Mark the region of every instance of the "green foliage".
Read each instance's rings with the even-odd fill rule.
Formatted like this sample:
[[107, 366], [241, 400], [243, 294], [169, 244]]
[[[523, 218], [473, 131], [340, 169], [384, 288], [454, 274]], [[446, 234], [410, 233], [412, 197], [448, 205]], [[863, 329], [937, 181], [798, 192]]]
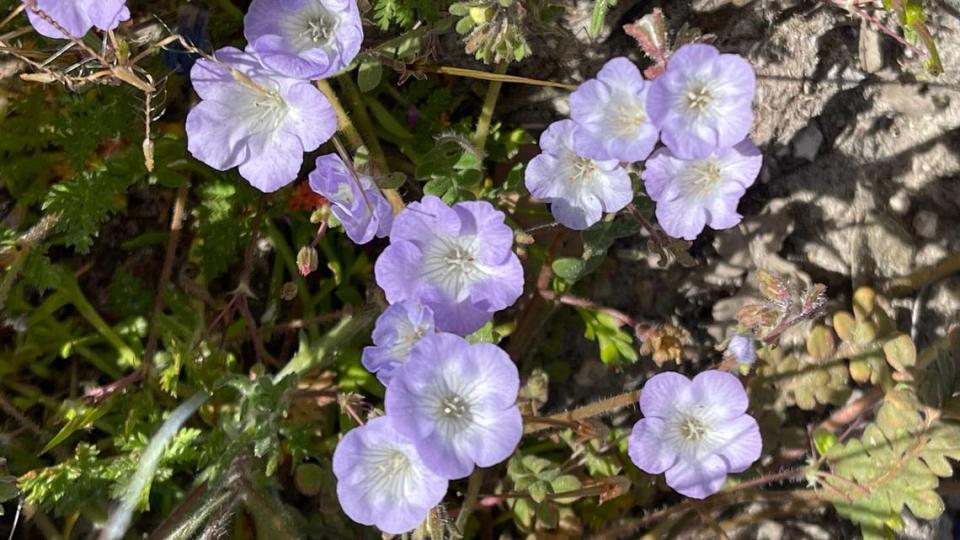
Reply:
[[223, 273], [242, 256], [241, 248], [249, 237], [251, 222], [254, 218], [246, 208], [254, 199], [254, 195], [247, 184], [234, 178], [216, 178], [205, 183], [198, 189], [200, 202], [195, 211], [199, 241], [193, 247], [193, 255], [197, 260], [203, 274], [207, 279], [214, 279]]
[[416, 170], [416, 176], [427, 183], [423, 186], [424, 193], [438, 196], [448, 203], [475, 198], [471, 192], [482, 179], [481, 159], [473, 145], [459, 136], [449, 136], [438, 139], [436, 146], [425, 155]]
[[900, 516], [904, 506], [920, 519], [935, 519], [943, 512], [944, 504], [937, 492], [938, 479], [952, 476], [954, 470], [947, 459], [960, 460], [960, 426], [939, 420], [936, 413], [922, 407], [914, 392], [905, 386], [888, 393], [873, 423], [867, 426], [860, 438], [832, 446], [825, 455], [833, 473], [824, 479], [824, 496], [831, 500], [839, 513], [860, 525], [865, 538], [885, 538], [904, 529]]
[[911, 365], [915, 362], [906, 356], [901, 360], [898, 355], [898, 350], [910, 347], [902, 345], [885, 352], [888, 346], [886, 342], [900, 339], [902, 335], [897, 333], [893, 323], [885, 311], [878, 305], [875, 292], [868, 288], [862, 288], [855, 291], [853, 301], [853, 314], [843, 311], [835, 313], [833, 317], [834, 328], [842, 342], [837, 351], [845, 358], [850, 358], [849, 367], [850, 374], [854, 381], [861, 383], [866, 382], [889, 385], [891, 376], [889, 367], [893, 366], [901, 374], [907, 366]]
[[74, 179], [58, 183], [52, 186], [42, 205], [43, 211], [60, 216], [55, 230], [60, 234], [56, 241], [75, 248], [82, 253], [89, 251], [93, 238], [98, 233], [101, 223], [123, 207], [123, 196], [128, 188], [143, 177], [144, 173], [141, 150], [136, 147], [129, 147], [112, 158], [91, 170], [82, 172]]
[[615, 6], [618, 0], [595, 0], [591, 18], [590, 31], [591, 36], [596, 37], [602, 28], [604, 20], [610, 8]]
[[926, 55], [924, 66], [928, 74], [937, 76], [943, 73], [943, 67], [938, 48], [926, 24], [928, 19], [923, 0], [883, 0], [883, 8], [894, 13], [907, 41], [913, 44], [919, 44], [925, 49]]
[[848, 370], [844, 362], [835, 358], [836, 348], [836, 341], [830, 329], [818, 324], [811, 331], [806, 340], [806, 355], [798, 352], [787, 355], [782, 348], [765, 348], [758, 352], [760, 363], [760, 374], [775, 381], [780, 392], [777, 402], [782, 406], [796, 406], [805, 410], [811, 410], [823, 405], [842, 405], [850, 394]]
[[525, 493], [525, 496], [512, 497], [509, 502], [517, 524], [524, 530], [555, 529], [560, 525], [561, 515], [570, 509], [563, 508], [580, 498], [576, 495], [564, 497], [564, 493], [576, 491], [581, 487], [581, 481], [575, 476], [562, 473], [558, 464], [534, 455], [522, 455], [518, 453], [511, 458], [507, 465], [507, 475], [512, 481], [516, 491]]
[[[361, 363], [361, 351], [386, 301], [374, 283], [373, 263], [388, 241], [354, 245], [332, 218], [321, 234], [317, 225], [329, 212], [302, 177], [277, 193], [260, 194], [234, 171], [215, 171], [189, 155], [183, 118], [196, 102], [187, 78], [162, 65], [156, 37], [129, 23], [114, 30], [112, 39], [91, 32], [84, 42], [105, 57], [91, 60], [80, 47], [25, 34], [6, 43], [31, 60], [56, 51], [43, 68], [76, 79], [69, 87], [12, 76], [0, 81], [0, 272], [0, 433], [0, 505], [18, 498], [35, 508], [28, 536], [43, 519], [74, 537], [95, 536], [122, 499], [139, 511], [126, 537], [144, 537], [169, 518], [175, 538], [235, 536], [346, 538], [375, 534], [350, 522], [338, 506], [331, 457], [343, 434], [383, 412], [385, 388]], [[464, 67], [461, 49], [502, 74], [507, 64], [531, 59], [533, 44], [567, 39], [569, 31], [557, 18], [567, 6], [554, 0], [372, 0], [364, 16], [376, 24], [358, 57], [333, 86], [357, 134], [347, 131], [305, 157], [304, 174], [314, 155], [340, 151], [383, 189], [395, 189], [407, 204], [428, 193], [448, 201], [486, 200], [504, 211], [527, 277], [527, 295], [465, 339], [523, 351], [515, 357], [523, 384], [518, 400], [524, 415], [541, 415], [591, 399], [570, 387], [601, 368], [636, 377], [691, 358], [705, 335], [691, 310], [636, 314], [680, 321], [692, 331], [667, 323], [629, 328], [630, 319], [572, 294], [555, 306], [543, 306], [530, 287], [545, 260], [552, 261], [554, 293], [586, 291], [615, 248], [690, 266], [716, 256], [707, 242], [694, 260], [690, 242], [666, 237], [655, 225], [653, 201], [641, 195], [629, 209], [548, 248], [554, 223], [543, 205], [531, 206], [522, 177], [539, 135], [518, 124], [516, 100], [542, 90], [504, 83], [496, 108], [483, 103], [490, 81], [453, 75], [441, 66]], [[773, 347], [782, 332], [818, 318], [825, 299], [823, 286], [804, 288], [771, 274], [759, 274], [764, 303], [743, 311], [742, 327], [768, 343], [750, 387], [751, 411], [764, 427], [765, 452], [811, 447], [816, 466], [819, 503], [831, 503], [870, 533], [897, 531], [903, 507], [925, 517], [938, 513], [937, 477], [950, 476], [960, 437], [950, 420], [959, 416], [956, 331], [922, 352], [892, 324], [870, 290], [855, 293], [853, 309], [810, 331], [803, 351]], [[625, 445], [636, 411], [626, 409], [614, 419], [545, 420], [506, 463], [485, 470], [481, 503], [499, 535], [575, 538], [631, 521], [677, 496], [631, 464]], [[820, 423], [809, 441], [804, 428], [849, 398], [852, 383], [879, 386], [889, 393], [871, 425], [869, 410], [845, 435]], [[143, 94], [101, 64], [136, 59], [134, 71], [155, 81], [150, 129], [157, 167], [147, 173], [141, 148], [145, 130]], [[230, 1], [208, 5], [210, 33], [217, 47], [242, 44], [242, 11]], [[640, 19], [633, 34], [659, 70], [671, 45], [662, 13]], [[925, 43], [926, 14], [918, 0], [903, 0], [901, 23], [907, 39]], [[461, 481], [418, 531], [454, 530], [446, 509], [461, 511]], [[606, 366], [584, 366], [597, 359], [570, 357], [580, 320]], [[589, 31], [597, 37], [616, 0], [595, 0]], [[688, 537], [700, 523], [679, 512], [661, 532]], [[164, 3], [162, 20], [189, 16], [191, 2]], [[171, 231], [174, 200], [186, 193], [182, 229]], [[749, 488], [722, 508], [733, 519], [755, 490]], [[707, 355], [677, 368], [689, 375], [721, 359]], [[135, 20], [149, 20], [156, 2], [135, 2]], [[155, 469], [146, 449], [170, 436], [158, 463]], [[296, 254], [305, 248], [313, 272], [300, 273]], [[538, 78], [535, 63], [510, 71]], [[20, 15], [4, 31], [28, 28]], [[647, 246], [635, 246], [642, 231], [648, 235]], [[478, 141], [478, 122], [490, 130]], [[461, 533], [470, 539], [476, 518]]]
[[609, 249], [617, 239], [632, 236], [638, 233], [641, 227], [637, 221], [629, 216], [621, 216], [616, 219], [602, 221], [582, 233], [583, 253], [579, 258], [569, 257], [559, 257], [553, 263], [552, 267], [554, 274], [572, 284], [595, 271], [606, 258]]
[[600, 359], [606, 364], [615, 364], [626, 361], [632, 363], [637, 361], [639, 357], [633, 343], [633, 336], [621, 328], [621, 321], [607, 313], [583, 308], [576, 309], [586, 325], [585, 336], [588, 340], [598, 342]]

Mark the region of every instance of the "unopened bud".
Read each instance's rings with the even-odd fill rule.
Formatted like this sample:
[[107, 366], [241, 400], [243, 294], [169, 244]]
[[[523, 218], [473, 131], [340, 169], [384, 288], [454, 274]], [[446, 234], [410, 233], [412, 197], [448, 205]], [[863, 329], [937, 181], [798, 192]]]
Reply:
[[301, 275], [305, 277], [317, 269], [319, 260], [317, 250], [311, 246], [303, 246], [300, 250], [297, 256], [297, 266]]

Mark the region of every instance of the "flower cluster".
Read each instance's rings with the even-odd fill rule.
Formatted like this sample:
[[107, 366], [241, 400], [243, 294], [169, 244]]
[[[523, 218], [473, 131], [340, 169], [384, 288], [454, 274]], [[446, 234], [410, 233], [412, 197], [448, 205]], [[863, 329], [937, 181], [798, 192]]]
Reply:
[[[191, 80], [202, 101], [189, 113], [187, 121], [188, 149], [194, 157], [218, 170], [239, 167], [240, 175], [263, 192], [275, 191], [296, 179], [303, 161], [303, 153], [315, 150], [332, 136], [337, 126], [336, 115], [326, 97], [309, 82], [314, 79], [328, 77], [349, 65], [359, 51], [363, 36], [362, 24], [355, 0], [254, 0], [244, 20], [245, 34], [249, 42], [244, 52], [228, 47], [216, 51], [214, 60], [199, 60], [191, 71]], [[360, 216], [347, 230], [366, 237], [366, 227], [373, 221]], [[366, 206], [364, 213], [379, 214], [376, 205], [360, 194]], [[347, 190], [366, 193], [368, 188], [357, 185]], [[359, 209], [346, 202], [347, 214]], [[329, 160], [322, 165], [339, 169]], [[318, 168], [317, 175], [328, 169]]]
[[[372, 335], [373, 345], [364, 349], [361, 361], [386, 387], [386, 415], [352, 431], [336, 448], [334, 462], [340, 500], [345, 512], [357, 522], [375, 525], [387, 533], [403, 533], [417, 526], [443, 495], [448, 480], [467, 477], [475, 466], [490, 467], [508, 458], [520, 442], [523, 422], [516, 403], [520, 375], [508, 355], [497, 346], [484, 343], [470, 344], [463, 336], [482, 327], [496, 312], [513, 304], [523, 291], [523, 269], [513, 249], [513, 234], [502, 213], [487, 202], [462, 202], [451, 206], [429, 194], [391, 218], [388, 205], [374, 189], [360, 191], [367, 181], [352, 182], [342, 163], [327, 155], [318, 160], [318, 177], [311, 176], [311, 186], [330, 200], [352, 239], [359, 241], [389, 229], [390, 243], [375, 263], [375, 277], [391, 305], [379, 316]], [[367, 195], [372, 213], [357, 202], [363, 193]]]
[[[752, 104], [756, 78], [750, 65], [740, 56], [720, 53], [713, 45], [690, 44], [679, 48], [671, 57], [664, 73], [654, 80], [645, 80], [637, 67], [626, 58], [615, 58], [607, 62], [595, 78], [582, 83], [570, 96], [571, 120], [556, 121], [540, 136], [541, 153], [528, 163], [524, 180], [531, 195], [551, 204], [551, 211], [558, 222], [572, 229], [584, 230], [600, 220], [604, 212], [616, 212], [628, 205], [634, 197], [628, 170], [630, 164], [646, 160], [642, 177], [648, 195], [656, 202], [657, 219], [668, 235], [693, 240], [708, 225], [715, 229], [731, 228], [742, 220], [735, 207], [759, 173], [763, 157], [747, 136], [752, 120]], [[658, 138], [664, 146], [654, 152]]]
[[123, 0], [33, 0], [22, 0], [27, 4], [26, 13], [31, 24], [37, 32], [44, 36], [56, 39], [82, 38], [93, 27], [106, 31], [116, 28], [120, 22], [130, 19], [130, 13]]
[[432, 331], [429, 309], [412, 304], [396, 304], [387, 310], [378, 322], [374, 337], [376, 346], [364, 350], [364, 365], [376, 370], [382, 381], [387, 374], [386, 415], [349, 432], [334, 451], [334, 465], [338, 497], [346, 514], [359, 523], [375, 525], [385, 532], [399, 534], [413, 529], [426, 518], [429, 510], [443, 499], [448, 480], [467, 477], [475, 466], [488, 467], [503, 461], [513, 453], [522, 435], [522, 420], [516, 401], [519, 388], [519, 375], [516, 367], [503, 350], [491, 344], [471, 344], [458, 335]]
[[670, 372], [654, 375], [643, 387], [639, 404], [644, 417], [636, 423], [628, 440], [628, 452], [631, 459], [640, 469], [651, 474], [665, 473], [667, 484], [682, 495], [702, 499], [720, 490], [728, 473], [742, 472], [759, 458], [763, 446], [758, 425], [754, 418], [746, 414], [748, 398], [742, 384], [735, 376], [725, 372], [711, 370], [699, 373], [692, 381], [683, 375]]

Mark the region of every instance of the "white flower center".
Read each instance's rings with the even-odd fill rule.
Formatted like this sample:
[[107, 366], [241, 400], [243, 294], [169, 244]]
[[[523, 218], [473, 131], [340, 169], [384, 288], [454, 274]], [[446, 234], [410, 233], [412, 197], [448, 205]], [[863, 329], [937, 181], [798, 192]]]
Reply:
[[440, 414], [445, 417], [451, 419], [459, 419], [469, 414], [469, 406], [459, 395], [451, 395], [444, 398], [440, 401]]
[[613, 94], [610, 104], [606, 110], [606, 125], [614, 130], [616, 136], [625, 137], [635, 135], [648, 121], [644, 103], [631, 93], [620, 91]]
[[698, 114], [704, 112], [714, 99], [704, 83], [698, 83], [691, 86], [685, 97], [688, 110]]
[[688, 165], [680, 175], [687, 187], [685, 191], [690, 194], [702, 197], [711, 197], [718, 187], [723, 181], [723, 170], [719, 161], [715, 158], [708, 158], [696, 161]]
[[372, 495], [385, 498], [389, 500], [403, 500], [420, 483], [420, 474], [408, 456], [400, 447], [381, 447], [379, 448], [368, 448], [364, 470], [364, 486]]
[[238, 115], [246, 121], [251, 133], [274, 132], [284, 123], [290, 112], [289, 106], [282, 97], [277, 89], [263, 88], [263, 82], [257, 81], [261, 88], [247, 88], [239, 97], [237, 105]]
[[301, 52], [312, 49], [325, 47], [329, 45], [336, 33], [340, 20], [338, 16], [327, 9], [320, 0], [312, 0], [306, 4], [302, 11], [287, 16], [280, 24], [289, 43], [296, 52]]
[[715, 422], [714, 413], [709, 407], [699, 406], [694, 406], [681, 410], [677, 410], [665, 420], [664, 442], [677, 452], [691, 459], [700, 459], [712, 453], [723, 442], [720, 435], [714, 427]]
[[477, 251], [477, 236], [450, 237], [437, 234], [436, 238], [424, 251], [423, 260], [422, 275], [428, 282], [437, 287], [457, 303], [466, 299], [469, 294], [470, 287], [488, 276], [488, 269], [479, 259]]
[[472, 404], [469, 398], [469, 394], [459, 393], [448, 388], [441, 390], [440, 394], [434, 396], [435, 412], [435, 420], [438, 430], [447, 441], [452, 441], [460, 434], [470, 429], [475, 422]]
[[706, 433], [707, 429], [705, 425], [697, 418], [693, 416], [687, 416], [681, 420], [678, 427], [680, 434], [689, 441], [698, 441], [702, 439]]

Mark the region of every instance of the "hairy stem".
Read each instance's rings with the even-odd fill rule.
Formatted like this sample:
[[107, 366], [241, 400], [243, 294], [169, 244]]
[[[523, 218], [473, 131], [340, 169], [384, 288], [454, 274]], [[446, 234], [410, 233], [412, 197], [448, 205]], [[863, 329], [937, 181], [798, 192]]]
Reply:
[[624, 407], [637, 404], [640, 397], [640, 390], [633, 390], [568, 411], [547, 416], [543, 418], [529, 417], [525, 421], [524, 434], [531, 434], [546, 430], [556, 426], [559, 422], [574, 423], [581, 420], [609, 413]]

